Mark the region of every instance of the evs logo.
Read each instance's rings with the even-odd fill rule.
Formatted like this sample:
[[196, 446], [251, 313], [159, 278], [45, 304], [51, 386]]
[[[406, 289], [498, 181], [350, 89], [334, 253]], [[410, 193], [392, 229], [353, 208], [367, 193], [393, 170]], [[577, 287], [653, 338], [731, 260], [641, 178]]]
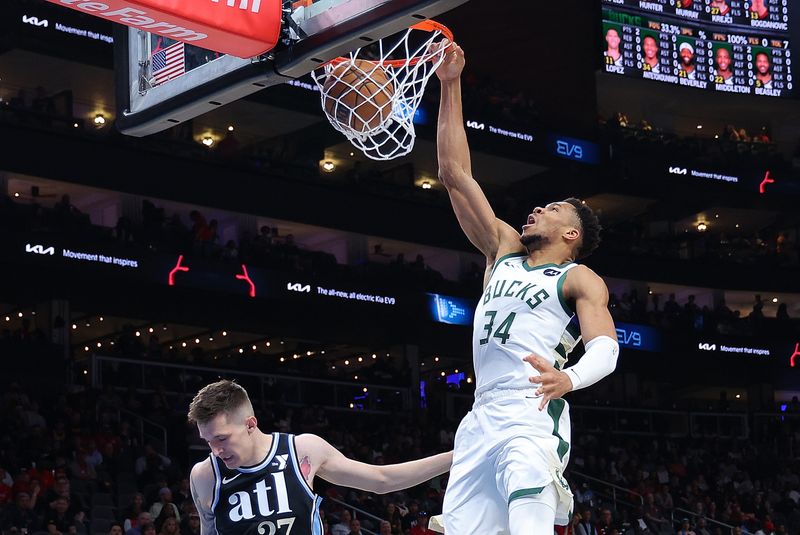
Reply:
[[669, 172], [670, 174], [681, 175], [687, 175], [689, 171], [685, 168], [683, 168], [675, 166], [670, 166], [669, 168]]
[[700, 350], [707, 351], [715, 351], [718, 349], [717, 348], [716, 344], [703, 343], [699, 343], [698, 345], [698, 349]]
[[600, 155], [599, 147], [595, 144], [586, 140], [551, 134], [549, 134], [547, 144], [548, 150], [553, 154], [559, 157], [576, 161], [588, 164], [595, 164], [599, 163]]
[[32, 16], [22, 15], [22, 22], [29, 24], [39, 27], [43, 27], [47, 28], [49, 23], [47, 19], [39, 20], [36, 16]]
[[311, 289], [310, 285], [306, 284], [297, 283], [289, 282], [287, 285], [287, 290], [302, 293], [310, 293]]
[[617, 337], [620, 345], [638, 348], [642, 346], [642, 335], [637, 331], [618, 327], [616, 330]]
[[[259, 13], [260, 5], [262, 0], [253, 0], [253, 4], [250, 8], [251, 13]], [[240, 0], [239, 3], [238, 8], [242, 10], [248, 10], [248, 0]], [[236, 0], [226, 0], [226, 5], [229, 7], [234, 7]], [[214, 3], [219, 3], [221, 0], [210, 0]]]
[[579, 160], [583, 160], [583, 149], [580, 145], [574, 144], [570, 144], [569, 142], [562, 140], [557, 140], [557, 146], [556, 150], [557, 154], [564, 156], [568, 158]]
[[477, 123], [479, 122], [472, 120], [470, 120], [466, 122], [467, 127], [470, 128], [483, 131], [484, 129], [485, 131], [485, 124], [483, 123]]
[[41, 255], [55, 255], [55, 250], [53, 246], [46, 248], [42, 245], [38, 244], [36, 245], [26, 244], [25, 249], [26, 253], [33, 253]]

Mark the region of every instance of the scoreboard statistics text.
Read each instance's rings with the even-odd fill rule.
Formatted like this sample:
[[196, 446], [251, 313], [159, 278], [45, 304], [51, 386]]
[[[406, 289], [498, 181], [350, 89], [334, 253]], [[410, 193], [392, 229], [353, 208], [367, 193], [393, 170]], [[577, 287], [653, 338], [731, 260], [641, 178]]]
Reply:
[[625, 75], [714, 91], [775, 97], [794, 97], [800, 95], [794, 88], [792, 69], [792, 27], [790, 23], [790, 0], [603, 0], [602, 34], [603, 68], [608, 73]]

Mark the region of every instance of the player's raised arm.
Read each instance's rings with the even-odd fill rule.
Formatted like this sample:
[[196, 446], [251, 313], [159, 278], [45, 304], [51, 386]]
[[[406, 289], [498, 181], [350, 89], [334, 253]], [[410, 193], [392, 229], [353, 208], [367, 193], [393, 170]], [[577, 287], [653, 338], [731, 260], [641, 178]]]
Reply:
[[441, 82], [441, 96], [437, 136], [437, 144], [439, 171], [439, 179], [447, 190], [459, 223], [469, 240], [493, 263], [499, 251], [504, 254], [508, 247], [522, 250], [519, 244], [519, 234], [511, 227], [497, 219], [485, 195], [472, 175], [470, 154], [463, 120], [460, 79], [465, 63], [464, 51], [454, 42], [436, 73]]
[[412, 487], [429, 480], [448, 471], [452, 463], [452, 451], [413, 461], [390, 465], [372, 465], [353, 460], [348, 458], [322, 438], [315, 435], [301, 435], [297, 437], [298, 449], [302, 442], [303, 450], [309, 452], [313, 462], [319, 463], [316, 475], [334, 484], [383, 494]]

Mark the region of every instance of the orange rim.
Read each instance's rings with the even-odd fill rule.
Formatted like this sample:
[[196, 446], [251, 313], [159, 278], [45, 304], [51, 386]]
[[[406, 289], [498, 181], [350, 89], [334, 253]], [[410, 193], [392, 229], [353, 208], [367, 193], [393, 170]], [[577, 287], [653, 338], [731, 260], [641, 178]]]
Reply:
[[[410, 29], [425, 31], [432, 33], [438, 31], [451, 42], [447, 48], [453, 45], [454, 37], [452, 31], [445, 25], [430, 19], [418, 23], [410, 27]], [[380, 62], [380, 66], [388, 66], [398, 68], [408, 65], [416, 65], [422, 60], [422, 56], [416, 56], [407, 60], [403, 59], [397, 60], [388, 60]], [[351, 61], [349, 57], [340, 56], [326, 63], [326, 65], [335, 65]], [[374, 64], [378, 64], [379, 62], [368, 60], [361, 60]]]

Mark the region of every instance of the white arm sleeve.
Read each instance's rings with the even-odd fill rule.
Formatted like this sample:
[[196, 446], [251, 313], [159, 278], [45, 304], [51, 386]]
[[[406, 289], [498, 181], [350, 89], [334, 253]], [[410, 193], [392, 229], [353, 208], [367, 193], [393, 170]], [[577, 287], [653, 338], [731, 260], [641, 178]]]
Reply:
[[586, 351], [578, 363], [564, 370], [569, 376], [573, 385], [573, 391], [593, 385], [609, 374], [615, 369], [619, 351], [618, 342], [607, 336], [603, 335], [594, 338], [585, 345]]

